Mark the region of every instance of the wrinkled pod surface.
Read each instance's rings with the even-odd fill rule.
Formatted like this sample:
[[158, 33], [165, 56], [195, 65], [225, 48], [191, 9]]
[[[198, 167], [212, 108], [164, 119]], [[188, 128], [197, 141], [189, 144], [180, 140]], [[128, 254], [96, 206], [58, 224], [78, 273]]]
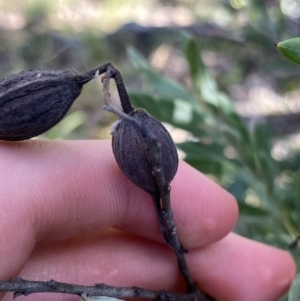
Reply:
[[96, 73], [100, 74], [106, 71], [107, 64], [95, 69], [80, 75], [74, 75], [70, 70], [41, 70], [23, 71], [17, 74], [10, 75], [0, 81], [0, 140], [7, 140], [12, 141], [28, 139], [44, 133], [57, 124], [66, 114], [73, 103], [81, 93], [83, 85], [93, 79]]
[[[136, 124], [121, 119], [113, 131], [112, 140], [113, 153], [120, 168], [129, 180], [153, 196], [157, 195], [158, 189], [153, 173], [153, 168], [149, 159], [149, 155], [140, 130], [134, 125]], [[134, 118], [150, 131], [161, 144], [161, 151], [164, 175], [167, 183], [170, 183], [176, 174], [178, 165], [178, 157], [176, 148], [172, 139], [169, 133], [161, 123], [151, 116], [144, 109], [137, 109], [128, 113], [128, 115]]]

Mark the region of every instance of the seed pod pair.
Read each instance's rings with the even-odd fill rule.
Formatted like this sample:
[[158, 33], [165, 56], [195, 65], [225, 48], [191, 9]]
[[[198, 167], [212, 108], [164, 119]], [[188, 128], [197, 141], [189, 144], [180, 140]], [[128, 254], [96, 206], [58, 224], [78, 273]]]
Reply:
[[12, 141], [28, 139], [41, 134], [47, 131], [58, 123], [66, 114], [73, 103], [80, 94], [84, 84], [94, 78], [96, 72], [99, 74], [105, 72], [107, 64], [81, 75], [75, 75], [71, 72], [67, 70], [62, 71], [54, 70], [40, 70], [24, 71], [7, 77], [0, 81], [0, 140], [8, 140]]

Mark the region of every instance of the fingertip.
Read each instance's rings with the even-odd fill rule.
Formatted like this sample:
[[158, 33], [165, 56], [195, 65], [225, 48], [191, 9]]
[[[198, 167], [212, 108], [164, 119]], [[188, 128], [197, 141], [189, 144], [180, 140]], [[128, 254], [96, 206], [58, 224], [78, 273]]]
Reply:
[[178, 172], [173, 182], [171, 195], [174, 212], [175, 222], [178, 224], [179, 232], [184, 240], [185, 247], [192, 248], [208, 245], [221, 239], [227, 235], [234, 227], [238, 218], [238, 206], [234, 197], [212, 180], [186, 163], [182, 161], [180, 161]]
[[[258, 301], [277, 300], [286, 292], [295, 276], [296, 270], [296, 265], [291, 255], [287, 252], [231, 233], [220, 241], [202, 250], [200, 256], [195, 253], [191, 254], [189, 260], [195, 264], [190, 264], [196, 279], [200, 279], [200, 283], [207, 292], [219, 300], [230, 301], [250, 301], [254, 300]], [[214, 287], [218, 287], [217, 292]]]

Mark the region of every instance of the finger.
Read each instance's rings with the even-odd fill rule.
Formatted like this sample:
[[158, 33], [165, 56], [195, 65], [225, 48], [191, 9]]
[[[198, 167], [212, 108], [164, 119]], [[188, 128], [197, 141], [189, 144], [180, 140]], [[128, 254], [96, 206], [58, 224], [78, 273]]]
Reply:
[[[191, 248], [203, 246], [217, 241], [229, 233], [235, 225], [238, 215], [238, 211], [237, 204], [234, 197], [211, 180], [184, 162], [179, 162], [179, 166], [177, 174], [171, 184], [171, 204], [179, 238], [185, 248]], [[139, 201], [134, 197], [130, 196], [126, 198], [125, 202], [129, 202], [131, 210], [126, 211], [126, 215], [121, 223], [117, 224], [118, 228], [124, 230], [150, 238], [155, 239], [159, 230], [158, 226], [153, 232], [154, 227], [157, 223], [155, 214], [149, 214], [153, 210], [151, 202], [143, 202], [148, 198], [147, 194], [144, 198]], [[128, 193], [135, 193], [133, 189]]]
[[[174, 255], [166, 245], [158, 243], [113, 229], [109, 229], [99, 234], [89, 235], [82, 236], [59, 242], [44, 243], [37, 246], [19, 276], [25, 279], [40, 280], [44, 281], [51, 279], [58, 281], [83, 285], [95, 285], [95, 283], [104, 283], [108, 285], [121, 286], [138, 286], [150, 289], [162, 288], [170, 283], [169, 281], [159, 282], [152, 273], [156, 271], [161, 273], [161, 276], [170, 277], [175, 286], [181, 285], [181, 281], [180, 277], [174, 277], [177, 272], [177, 265]], [[27, 296], [27, 301], [40, 300], [40, 294]], [[53, 300], [53, 294], [43, 294], [43, 301]], [[10, 300], [12, 294], [10, 293], [5, 296], [4, 300]], [[66, 300], [62, 294], [54, 299]]]
[[[1, 196], [1, 201], [17, 206], [22, 206], [36, 226], [40, 238], [57, 238], [58, 234], [63, 238], [82, 232], [90, 231], [94, 229], [101, 230], [113, 225], [125, 226], [134, 231], [139, 231], [141, 225], [145, 225], [140, 232], [145, 232], [149, 235], [149, 226], [156, 225], [155, 237], [160, 235], [154, 210], [149, 197], [146, 193], [127, 180], [116, 164], [112, 154], [110, 142], [106, 141], [64, 142], [30, 141], [26, 143], [9, 143], [0, 145], [0, 152], [2, 156], [6, 178], [0, 185], [8, 192]], [[207, 178], [181, 161], [176, 177], [172, 183], [172, 203], [176, 221], [180, 224], [182, 236], [191, 241], [187, 244], [198, 246], [200, 236], [204, 245], [226, 235], [235, 223], [237, 216], [237, 207], [233, 197]], [[10, 191], [16, 186], [20, 187], [18, 198]]]
[[[110, 285], [121, 286], [138, 286], [156, 290], [163, 289], [184, 291], [185, 286], [179, 273], [174, 255], [166, 246], [131, 235], [124, 235], [124, 233], [108, 231], [96, 236], [91, 236], [79, 239], [72, 239], [62, 243], [45, 244], [36, 249], [20, 276], [27, 279], [37, 279], [44, 280], [55, 279], [59, 281], [90, 285], [103, 282]], [[283, 251], [246, 239], [234, 234], [230, 234], [219, 242], [205, 248], [191, 251], [187, 256], [188, 265], [194, 278], [202, 290], [220, 301], [275, 301], [283, 295], [288, 288], [295, 274], [295, 265], [290, 255]], [[29, 301], [38, 299], [38, 295], [31, 297]], [[49, 299], [53, 299], [53, 295], [48, 295]]]
[[[33, 140], [19, 143], [0, 143], [0, 180], [0, 197], [2, 218], [0, 220], [0, 238], [10, 238], [0, 251], [2, 258], [8, 258], [7, 264], [0, 268], [15, 273], [20, 265], [29, 255], [36, 240], [56, 240], [84, 233], [103, 230], [111, 226], [116, 226], [149, 238], [162, 241], [154, 209], [149, 196], [143, 191], [127, 180], [118, 167], [113, 157], [109, 141], [87, 141], [57, 142]], [[172, 184], [172, 202], [175, 218], [183, 244], [187, 247], [194, 247], [208, 244], [224, 236], [235, 224], [237, 213], [236, 203], [230, 195], [210, 180], [184, 163], [181, 163], [177, 174]], [[22, 248], [22, 254], [18, 253]]]
[[276, 301], [287, 291], [295, 275], [296, 269], [295, 263], [291, 255], [287, 252], [242, 237], [232, 233], [220, 241], [205, 248], [199, 253], [201, 256], [194, 252], [189, 257], [190, 266], [193, 274], [203, 286], [207, 292], [219, 300], [226, 301], [237, 301], [241, 300], [246, 301]]

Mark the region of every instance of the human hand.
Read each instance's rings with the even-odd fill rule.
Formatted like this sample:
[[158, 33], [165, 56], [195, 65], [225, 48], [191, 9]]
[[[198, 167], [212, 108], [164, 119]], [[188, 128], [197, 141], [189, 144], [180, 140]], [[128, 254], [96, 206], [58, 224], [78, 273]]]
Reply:
[[[155, 211], [149, 195], [128, 181], [119, 169], [113, 157], [109, 141], [50, 141], [32, 140], [18, 143], [0, 142], [0, 239], [2, 243], [0, 247], [0, 279], [5, 280], [18, 276], [30, 280], [54, 280], [85, 285], [92, 285], [103, 282], [109, 285], [124, 286], [137, 286], [154, 289], [184, 290], [184, 284], [179, 273], [175, 257], [172, 250], [166, 245], [160, 232]], [[287, 290], [295, 274], [295, 263], [288, 253], [239, 236], [230, 232], [234, 226], [238, 215], [237, 205], [232, 196], [206, 177], [183, 162], [180, 162], [178, 171], [172, 183], [171, 200], [180, 241], [189, 251], [186, 257], [189, 268], [200, 289], [220, 301], [275, 301]], [[77, 300], [77, 296], [56, 295], [55, 300]], [[26, 300], [41, 300], [41, 294], [26, 296]], [[42, 294], [43, 300], [53, 300], [53, 294]], [[12, 300], [12, 294], [8, 292], [2, 300]]]

